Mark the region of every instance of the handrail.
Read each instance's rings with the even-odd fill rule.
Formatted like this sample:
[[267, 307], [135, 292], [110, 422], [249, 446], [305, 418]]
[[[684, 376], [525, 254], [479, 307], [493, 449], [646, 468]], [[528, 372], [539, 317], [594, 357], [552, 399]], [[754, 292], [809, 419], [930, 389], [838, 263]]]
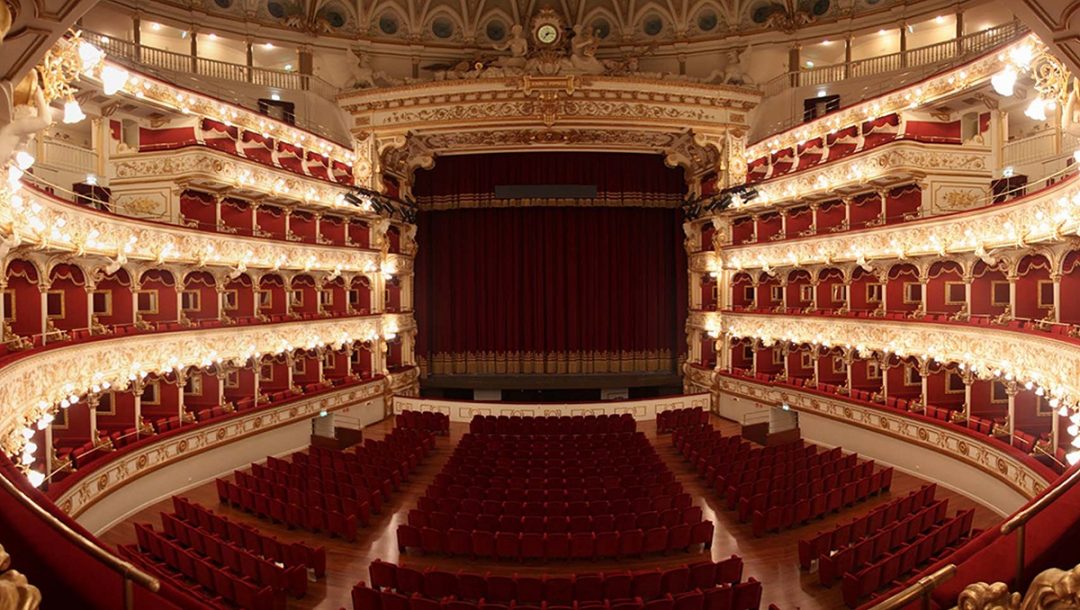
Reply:
[[871, 610], [899, 610], [918, 599], [921, 599], [921, 606], [924, 610], [928, 610], [931, 606], [931, 594], [936, 587], [956, 574], [957, 568], [956, 564], [949, 564], [920, 579], [903, 590], [891, 596], [885, 600], [871, 607]]
[[118, 557], [98, 544], [77, 532], [42, 507], [27, 496], [5, 476], [0, 475], [0, 488], [10, 494], [22, 505], [42, 519], [62, 536], [124, 578], [124, 609], [134, 610], [134, 598], [133, 583], [144, 587], [153, 593], [160, 590], [160, 580], [139, 569], [133, 564]]
[[1013, 588], [1019, 588], [1023, 586], [1023, 581], [1026, 545], [1025, 528], [1027, 522], [1068, 491], [1080, 481], [1080, 470], [1079, 468], [1044, 495], [1036, 500], [1030, 505], [1014, 514], [1011, 518], [1001, 525], [1000, 532], [1003, 536], [1016, 531], [1017, 563]]

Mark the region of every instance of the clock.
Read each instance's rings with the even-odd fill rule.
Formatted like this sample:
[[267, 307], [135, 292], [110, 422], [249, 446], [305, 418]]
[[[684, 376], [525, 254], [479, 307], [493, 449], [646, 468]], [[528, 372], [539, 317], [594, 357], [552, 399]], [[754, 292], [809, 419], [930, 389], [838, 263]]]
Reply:
[[548, 23], [540, 26], [536, 31], [536, 37], [539, 42], [546, 45], [552, 45], [559, 37], [559, 30], [555, 25]]

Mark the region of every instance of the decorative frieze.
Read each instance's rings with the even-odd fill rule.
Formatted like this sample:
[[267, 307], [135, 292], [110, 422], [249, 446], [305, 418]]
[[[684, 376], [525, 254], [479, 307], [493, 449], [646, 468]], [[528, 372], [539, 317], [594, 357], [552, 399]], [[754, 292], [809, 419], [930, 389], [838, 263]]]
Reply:
[[394, 412], [398, 413], [404, 410], [438, 412], [448, 415], [451, 421], [468, 423], [476, 416], [515, 416], [534, 417], [604, 415], [630, 414], [637, 420], [654, 420], [659, 412], [699, 407], [708, 411], [710, 399], [708, 394], [670, 396], [654, 399], [572, 404], [528, 404], [495, 402], [491, 403], [436, 400], [424, 398], [394, 396]]

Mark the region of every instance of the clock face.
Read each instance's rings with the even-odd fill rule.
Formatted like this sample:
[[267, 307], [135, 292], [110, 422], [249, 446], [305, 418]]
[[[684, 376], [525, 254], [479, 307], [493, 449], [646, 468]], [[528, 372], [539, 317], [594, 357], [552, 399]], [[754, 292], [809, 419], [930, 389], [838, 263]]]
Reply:
[[558, 37], [558, 29], [553, 25], [549, 24], [545, 24], [538, 29], [536, 34], [539, 41], [544, 44], [550, 44], [556, 41]]

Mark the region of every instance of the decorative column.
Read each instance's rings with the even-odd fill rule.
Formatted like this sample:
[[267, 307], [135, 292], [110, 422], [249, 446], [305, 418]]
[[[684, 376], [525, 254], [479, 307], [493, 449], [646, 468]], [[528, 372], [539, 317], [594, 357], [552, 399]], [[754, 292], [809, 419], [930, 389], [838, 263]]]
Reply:
[[844, 73], [845, 79], [852, 78], [852, 61], [853, 39], [853, 35], [849, 32], [845, 38], [844, 61]]
[[254, 394], [254, 404], [258, 406], [260, 399], [261, 371], [262, 357], [252, 357], [252, 363], [254, 374], [253, 392]]
[[197, 44], [198, 28], [192, 27], [189, 32], [190, 48], [190, 52], [191, 72], [197, 74], [198, 72], [198, 46]]
[[178, 418], [181, 425], [184, 423], [185, 409], [185, 394], [184, 390], [188, 376], [186, 369], [181, 369], [176, 371], [175, 376], [178, 393], [177, 405], [178, 407]]
[[812, 218], [810, 227], [810, 231], [811, 235], [818, 235], [818, 215], [820, 204], [816, 201], [812, 201], [809, 205], [811, 212]]
[[955, 18], [956, 55], [959, 56], [964, 53], [963, 37], [965, 36], [964, 13], [958, 6]]
[[781, 229], [779, 235], [779, 239], [787, 239], [787, 233], [788, 209], [784, 208], [779, 211], [779, 213], [781, 220]]
[[787, 277], [781, 277], [778, 281], [779, 285], [781, 289], [781, 297], [780, 306], [786, 314], [787, 309], [788, 299], [788, 281]]
[[964, 271], [961, 279], [964, 284], [965, 294], [965, 308], [966, 312], [969, 317], [973, 314], [973, 299], [972, 290], [974, 277], [971, 269]]
[[317, 379], [319, 384], [323, 384], [325, 380], [324, 373], [324, 363], [325, 355], [327, 352], [327, 348], [321, 347], [316, 350], [317, 362], [317, 369], [318, 375]]
[[344, 346], [344, 353], [346, 361], [345, 377], [348, 378], [352, 376], [352, 356], [354, 352], [355, 348], [353, 343], [349, 343]]
[[49, 285], [42, 280], [38, 282], [40, 309], [40, 331], [42, 338], [42, 345], [48, 344], [48, 336], [47, 332], [48, 326], [47, 295]]
[[227, 289], [225, 284], [219, 279], [215, 277], [215, 291], [217, 302], [217, 315], [216, 317], [219, 322], [226, 320], [225, 307], [225, 294]]
[[285, 361], [287, 368], [287, 387], [290, 392], [294, 390], [294, 373], [293, 369], [295, 361], [295, 356], [293, 351], [287, 351], [285, 354]]
[[145, 390], [145, 380], [141, 377], [137, 377], [131, 384], [131, 390], [133, 393], [133, 403], [134, 425], [136, 432], [136, 439], [140, 438], [143, 429], [142, 425], [141, 409], [142, 405], [141, 403], [143, 391]]
[[717, 351], [717, 361], [715, 370], [720, 371], [732, 372], [732, 364], [731, 351], [730, 336], [725, 333], [715, 342], [714, 347]]
[[310, 88], [310, 77], [313, 73], [313, 48], [309, 45], [303, 45], [298, 48], [298, 56], [299, 72], [301, 76], [301, 84], [304, 91]]
[[[223, 230], [222, 211], [222, 205], [223, 195], [219, 194], [213, 195], [215, 211], [215, 228], [218, 232]], [[250, 48], [250, 42], [249, 44], [249, 50]]]
[[180, 323], [183, 318], [182, 297], [184, 288], [183, 285], [183, 280], [178, 276], [176, 276], [176, 285], [174, 286], [176, 303], [176, 322]]
[[921, 394], [921, 401], [923, 406], [924, 412], [929, 403], [928, 379], [930, 374], [930, 360], [920, 358], [918, 361], [918, 372], [920, 376]]
[[900, 25], [900, 51], [901, 67], [906, 67], [908, 62], [906, 54], [907, 48], [907, 33], [908, 25], [906, 21], [902, 21]]
[[881, 354], [878, 358], [878, 363], [882, 381], [881, 389], [882, 403], [887, 405], [889, 392], [889, 378], [888, 371], [890, 367], [890, 356], [887, 354]]
[[966, 369], [960, 372], [961, 379], [964, 384], [964, 407], [963, 412], [964, 420], [967, 421], [971, 417], [972, 401], [972, 387], [975, 380], [975, 375], [970, 369], [964, 368]]
[[852, 280], [848, 277], [843, 278], [844, 292], [844, 297], [845, 301], [844, 306], [846, 312], [850, 312], [852, 309]]
[[224, 406], [226, 402], [225, 395], [225, 384], [228, 377], [228, 372], [219, 366], [215, 370], [215, 378], [217, 379], [218, 395], [218, 406]]
[[1017, 316], [1017, 298], [1016, 294], [1017, 282], [1019, 275], [1013, 270], [1011, 270], [1007, 273], [1006, 278], [1009, 283], [1009, 297], [1010, 319], [1015, 319]]
[[320, 244], [324, 243], [321, 231], [321, 222], [322, 212], [317, 212], [313, 214], [315, 233], [315, 243]]
[[820, 280], [813, 274], [808, 282], [811, 287], [811, 301], [810, 305], [812, 310], [815, 311], [818, 309], [818, 291], [820, 284]]
[[1055, 323], [1061, 323], [1061, 287], [1062, 273], [1058, 272], [1054, 272], [1050, 276], [1053, 283], [1053, 317]]
[[888, 193], [885, 189], [877, 191], [880, 203], [880, 212], [878, 218], [878, 223], [881, 225], [885, 225], [887, 218], [887, 197]]
[[760, 241], [760, 217], [757, 213], [752, 215], [753, 231], [753, 235], [750, 241], [755, 243]]
[[1016, 405], [1016, 396], [1020, 389], [1018, 384], [1014, 381], [1005, 382], [1005, 387], [1008, 398], [1008, 420], [1007, 425], [1009, 436], [1009, 444], [1012, 445], [1015, 443], [1015, 427]]
[[851, 213], [852, 199], [849, 195], [842, 198], [842, 202], [844, 207], [844, 212], [843, 229], [847, 230], [851, 228]]
[[248, 82], [253, 82], [253, 44], [251, 39], [247, 38], [245, 41], [246, 51], [246, 74]]
[[800, 80], [801, 63], [800, 52], [801, 46], [796, 43], [789, 48], [789, 70], [791, 81], [791, 86], [796, 88], [800, 86]]
[[97, 410], [100, 403], [100, 395], [95, 393], [89, 393], [86, 399], [88, 411], [89, 427], [89, 437], [96, 447], [99, 439], [97, 425]]
[[847, 395], [852, 397], [854, 388], [853, 385], [853, 364], [855, 357], [855, 350], [852, 348], [842, 350], [842, 360], [845, 366], [846, 378]]
[[[93, 298], [96, 287], [96, 284], [93, 278], [88, 274], [84, 274], [85, 283], [84, 288], [86, 295], [87, 310], [86, 319], [86, 327], [90, 332], [93, 328], [94, 316], [94, 303]], [[2, 320], [2, 312], [0, 312], [0, 320]]]
[[819, 365], [820, 357], [820, 352], [818, 348], [814, 346], [811, 346], [811, 355], [813, 370], [813, 385], [816, 387], [820, 379], [819, 373], [820, 363]]
[[759, 361], [759, 353], [761, 350], [761, 346], [757, 340], [753, 339], [751, 344], [752, 358], [752, 366], [751, 371], [752, 375], [756, 376], [759, 369], [758, 365]]

